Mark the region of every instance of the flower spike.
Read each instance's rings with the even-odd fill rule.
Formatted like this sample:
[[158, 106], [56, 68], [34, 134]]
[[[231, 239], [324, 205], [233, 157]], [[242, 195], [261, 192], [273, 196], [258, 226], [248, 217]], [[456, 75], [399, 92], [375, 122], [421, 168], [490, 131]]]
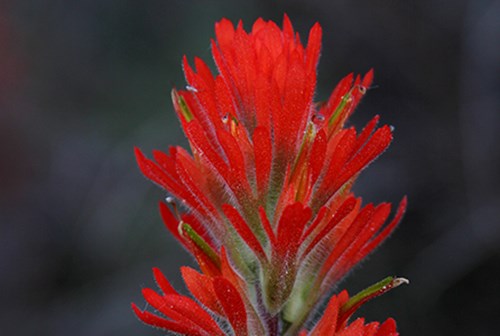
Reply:
[[[276, 335], [397, 336], [395, 321], [365, 323], [362, 317], [349, 324], [349, 318], [365, 302], [406, 281], [402, 278], [388, 278], [350, 298], [345, 290], [331, 297], [332, 288], [356, 265], [381, 244], [395, 230], [406, 209], [406, 196], [401, 202], [390, 221], [391, 204], [365, 204], [351, 190], [360, 173], [388, 148], [393, 138], [393, 129], [386, 125], [379, 126], [379, 116], [375, 116], [361, 131], [343, 126], [372, 85], [374, 73], [372, 69], [362, 76], [351, 73], [342, 79], [324, 104], [315, 103], [316, 71], [321, 49], [322, 28], [317, 22], [311, 29], [306, 43], [302, 43], [289, 18], [285, 15], [281, 26], [259, 18], [247, 32], [241, 22], [235, 25], [225, 18], [215, 24], [215, 37], [211, 42], [211, 50], [216, 67], [215, 73], [198, 57], [191, 61], [183, 57], [182, 64], [187, 84], [183, 90], [171, 90], [173, 105], [190, 147], [190, 151], [172, 146], [167, 152], [155, 151], [150, 159], [136, 147], [135, 152], [138, 165], [144, 176], [169, 192], [168, 204], [160, 203], [160, 213], [166, 227], [197, 261], [200, 272], [188, 267], [181, 267], [183, 279], [194, 300], [175, 291], [158, 269], [154, 269], [154, 276], [160, 291], [143, 289], [143, 297], [156, 311], [143, 311], [132, 305], [135, 314], [145, 323], [183, 335]], [[313, 313], [329, 298], [324, 315], [315, 323]]]

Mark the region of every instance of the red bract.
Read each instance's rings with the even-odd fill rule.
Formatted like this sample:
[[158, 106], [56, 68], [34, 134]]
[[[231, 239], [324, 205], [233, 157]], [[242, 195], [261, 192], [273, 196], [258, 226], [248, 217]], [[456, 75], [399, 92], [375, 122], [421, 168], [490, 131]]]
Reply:
[[[187, 85], [186, 90], [172, 91], [173, 103], [191, 148], [192, 156], [180, 147], [172, 147], [167, 154], [155, 150], [152, 161], [136, 149], [137, 162], [144, 175], [172, 194], [187, 211], [180, 216], [173, 201], [174, 213], [164, 204], [160, 205], [162, 216], [167, 227], [196, 258], [204, 275], [189, 275], [188, 287], [203, 305], [213, 312], [224, 317], [238, 335], [258, 334], [249, 321], [258, 320], [257, 325], [271, 335], [283, 332], [285, 324], [290, 335], [300, 330], [314, 309], [328, 294], [335, 283], [386, 239], [398, 224], [406, 207], [406, 198], [401, 202], [392, 220], [386, 225], [392, 206], [387, 203], [362, 206], [361, 198], [355, 198], [350, 189], [359, 173], [388, 147], [392, 139], [392, 130], [388, 125], [377, 128], [378, 116], [374, 117], [361, 132], [343, 126], [373, 81], [373, 70], [361, 77], [349, 74], [337, 85], [327, 103], [320, 108], [313, 101], [321, 42], [321, 27], [316, 23], [310, 31], [307, 46], [303, 46], [286, 15], [281, 29], [274, 23], [260, 19], [255, 22], [250, 33], [245, 31], [241, 22], [235, 27], [226, 18], [216, 24], [216, 40], [212, 40], [212, 53], [219, 72], [215, 76], [201, 59], [195, 57], [193, 70], [185, 57], [183, 62]], [[221, 247], [226, 253], [234, 270], [229, 280], [222, 276]], [[181, 321], [178, 316], [155, 307], [170, 320], [163, 328], [176, 331], [170, 324]], [[364, 325], [362, 321], [348, 326], [353, 330], [379, 330], [377, 324]], [[136, 310], [140, 318], [147, 323], [158, 325], [149, 313]], [[205, 332], [213, 327], [206, 316], [199, 315], [208, 324], [196, 327]], [[152, 306], [157, 297], [148, 291], [144, 296]], [[193, 284], [205, 281], [212, 284], [207, 291]], [[180, 301], [168, 299], [169, 305]], [[222, 291], [228, 295], [221, 301]]]

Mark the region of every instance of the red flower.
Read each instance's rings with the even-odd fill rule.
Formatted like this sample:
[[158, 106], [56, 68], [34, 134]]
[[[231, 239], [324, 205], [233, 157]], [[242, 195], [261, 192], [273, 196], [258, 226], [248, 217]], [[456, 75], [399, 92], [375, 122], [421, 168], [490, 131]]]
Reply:
[[[315, 306], [324, 299], [334, 285], [356, 264], [383, 242], [400, 221], [406, 206], [406, 198], [402, 201], [392, 221], [384, 227], [391, 210], [391, 204], [361, 206], [361, 199], [353, 196], [351, 188], [358, 174], [388, 147], [393, 137], [390, 126], [377, 127], [378, 115], [359, 133], [353, 128], [344, 129], [344, 124], [372, 83], [373, 70], [362, 77], [350, 74], [337, 85], [327, 103], [320, 107], [313, 102], [316, 80], [316, 68], [320, 51], [321, 27], [317, 24], [310, 30], [307, 47], [302, 45], [286, 15], [281, 29], [273, 22], [257, 20], [248, 34], [240, 22], [236, 28], [225, 18], [216, 24], [216, 40], [212, 42], [212, 51], [219, 73], [214, 76], [202, 60], [195, 58], [195, 70], [184, 60], [184, 70], [188, 84], [186, 90], [172, 92], [174, 105], [192, 150], [192, 156], [180, 147], [171, 147], [168, 155], [156, 150], [153, 154], [154, 161], [147, 158], [137, 148], [136, 153], [138, 164], [144, 175], [168, 191], [188, 210], [186, 215], [173, 214], [166, 205], [161, 204], [161, 212], [167, 227], [197, 259], [203, 273], [210, 278], [219, 279], [221, 263], [219, 250], [223, 247], [241, 280], [231, 293], [239, 293], [247, 307], [252, 307], [267, 332], [273, 334], [279, 319], [297, 333], [308, 319]], [[219, 302], [221, 307], [208, 307], [217, 312], [234, 312], [239, 318], [226, 316], [232, 326], [235, 319], [241, 320], [241, 310], [224, 309], [225, 303]], [[216, 292], [194, 294], [220, 299]], [[148, 323], [145, 313], [136, 310], [141, 318]], [[165, 315], [181, 323], [177, 318], [160, 310]], [[149, 302], [152, 296], [149, 292], [144, 295]]]

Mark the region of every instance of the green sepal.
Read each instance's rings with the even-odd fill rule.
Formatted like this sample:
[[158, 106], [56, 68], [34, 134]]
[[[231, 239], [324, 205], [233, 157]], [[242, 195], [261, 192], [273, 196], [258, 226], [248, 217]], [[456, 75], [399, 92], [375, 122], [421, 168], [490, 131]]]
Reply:
[[172, 100], [174, 101], [174, 105], [178, 106], [180, 112], [186, 121], [188, 122], [193, 121], [194, 117], [187, 104], [184, 98], [181, 95], [180, 96], [174, 88], [172, 91]]
[[341, 309], [341, 313], [344, 317], [344, 319], [348, 319], [360, 306], [368, 301], [389, 291], [394, 288], [398, 287], [402, 284], [407, 284], [410, 282], [404, 278], [399, 278], [390, 276], [361, 291], [352, 297], [343, 305]]
[[221, 265], [221, 261], [219, 256], [205, 240], [187, 223], [181, 221], [179, 224], [179, 228], [181, 231], [181, 236], [185, 233], [188, 237], [220, 270]]
[[338, 118], [348, 102], [349, 102], [352, 97], [352, 89], [342, 97], [340, 102], [338, 106], [336, 108], [334, 112], [331, 116], [328, 122], [328, 126], [331, 127], [334, 123], [337, 118]]

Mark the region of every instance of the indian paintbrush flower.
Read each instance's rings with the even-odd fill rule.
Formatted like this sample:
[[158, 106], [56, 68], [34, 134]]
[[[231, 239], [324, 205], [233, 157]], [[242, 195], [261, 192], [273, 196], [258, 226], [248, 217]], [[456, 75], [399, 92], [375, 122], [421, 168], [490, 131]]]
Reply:
[[[241, 22], [235, 27], [225, 18], [215, 25], [216, 39], [211, 41], [212, 52], [218, 71], [215, 76], [201, 59], [195, 57], [193, 69], [185, 57], [182, 64], [188, 85], [185, 90], [172, 90], [173, 103], [191, 148], [192, 155], [180, 147], [171, 147], [168, 154], [155, 150], [152, 161], [136, 148], [138, 165], [145, 176], [169, 192], [168, 205], [160, 202], [160, 210], [166, 226], [196, 259], [202, 273], [182, 267], [182, 274], [187, 287], [197, 301], [177, 293], [158, 270], [154, 271], [160, 294], [148, 289], [143, 290], [144, 297], [164, 318], [132, 307], [142, 321], [161, 328], [188, 335], [298, 335], [397, 335], [394, 321], [390, 319], [381, 325], [377, 323], [366, 324], [360, 319], [348, 325], [348, 319], [363, 302], [405, 281], [400, 278], [391, 278], [371, 292], [364, 291], [350, 299], [345, 291], [329, 299], [325, 314], [308, 332], [313, 313], [327, 299], [335, 285], [360, 261], [382, 243], [398, 224], [406, 207], [406, 198], [402, 200], [392, 220], [386, 223], [391, 211], [390, 203], [362, 205], [361, 199], [354, 196], [351, 189], [359, 173], [388, 147], [393, 137], [390, 126], [377, 127], [379, 117], [375, 116], [360, 132], [343, 126], [373, 81], [373, 70], [362, 76], [349, 75], [341, 80], [326, 103], [320, 106], [313, 101], [316, 84], [316, 68], [320, 53], [322, 29], [317, 23], [310, 30], [307, 46], [303, 46], [286, 15], [281, 29], [274, 22], [257, 19], [249, 33], [244, 30]], [[177, 202], [186, 210], [180, 214]]]

